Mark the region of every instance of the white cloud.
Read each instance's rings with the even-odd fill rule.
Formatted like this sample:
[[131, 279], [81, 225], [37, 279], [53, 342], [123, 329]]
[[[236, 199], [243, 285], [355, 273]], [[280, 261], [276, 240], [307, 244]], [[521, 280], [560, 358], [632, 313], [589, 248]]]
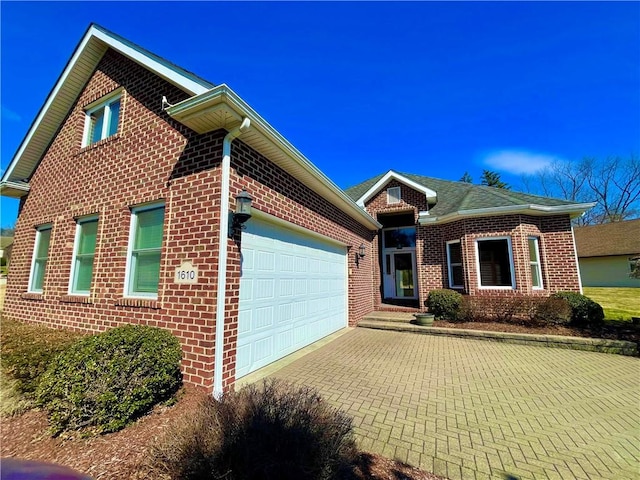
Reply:
[[3, 105], [3, 106], [0, 107], [0, 112], [3, 119], [10, 121], [17, 122], [21, 122], [22, 118], [19, 114]]
[[532, 174], [543, 169], [556, 161], [563, 160], [561, 157], [552, 155], [522, 150], [496, 150], [484, 156], [483, 163], [493, 169], [514, 174]]

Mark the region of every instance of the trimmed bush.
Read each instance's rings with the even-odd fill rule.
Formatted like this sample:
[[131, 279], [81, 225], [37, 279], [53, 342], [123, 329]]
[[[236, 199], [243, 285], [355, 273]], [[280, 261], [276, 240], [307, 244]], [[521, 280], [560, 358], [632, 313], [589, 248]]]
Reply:
[[194, 480], [223, 478], [227, 480], [280, 479], [332, 479], [345, 478], [350, 472], [358, 454], [353, 435], [352, 418], [330, 406], [313, 390], [307, 387], [297, 387], [272, 379], [259, 386], [252, 385], [237, 392], [225, 395], [218, 401], [210, 397], [203, 400], [196, 410], [184, 416], [180, 424], [174, 425], [165, 438], [154, 446], [151, 462], [158, 472], [177, 480]]
[[182, 354], [178, 340], [168, 331], [148, 326], [128, 325], [82, 339], [55, 358], [43, 376], [37, 391], [37, 402], [48, 410], [52, 434], [88, 427], [97, 433], [117, 431], [133, 420], [150, 411], [155, 404], [171, 397], [181, 385], [180, 363]]
[[14, 385], [15, 390], [29, 398], [33, 396], [43, 374], [54, 357], [68, 348], [83, 335], [79, 333], [23, 323], [2, 317], [0, 329], [0, 342], [2, 346], [2, 354], [0, 358], [0, 363], [5, 374], [16, 381]]
[[549, 325], [558, 325], [567, 326], [571, 321], [571, 308], [565, 299], [551, 296], [553, 297], [540, 298], [531, 315], [532, 320], [541, 323]]
[[553, 298], [560, 298], [567, 301], [571, 309], [571, 325], [582, 328], [589, 327], [598, 327], [602, 325], [604, 320], [604, 311], [600, 305], [584, 295], [574, 292], [558, 292], [552, 295]]
[[452, 321], [458, 320], [458, 315], [462, 302], [463, 296], [459, 293], [452, 290], [444, 289], [430, 291], [428, 297], [425, 303], [430, 313], [434, 314], [436, 319], [440, 319]]

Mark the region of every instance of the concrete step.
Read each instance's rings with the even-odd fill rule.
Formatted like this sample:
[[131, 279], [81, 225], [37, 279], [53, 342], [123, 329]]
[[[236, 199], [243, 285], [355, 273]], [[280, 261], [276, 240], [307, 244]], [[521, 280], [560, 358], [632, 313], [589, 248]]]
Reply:
[[389, 322], [410, 323], [414, 318], [413, 313], [411, 312], [382, 311], [373, 311], [368, 314], [364, 317], [362, 321], [381, 322]]

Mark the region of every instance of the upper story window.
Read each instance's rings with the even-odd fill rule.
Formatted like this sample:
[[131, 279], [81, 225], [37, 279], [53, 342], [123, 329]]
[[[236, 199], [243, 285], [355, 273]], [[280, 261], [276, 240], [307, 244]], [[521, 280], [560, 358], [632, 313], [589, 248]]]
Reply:
[[537, 237], [529, 237], [528, 242], [530, 261], [530, 266], [532, 282], [532, 287], [535, 289], [543, 289], [541, 265], [539, 250], [539, 241]]
[[49, 249], [52, 229], [52, 225], [44, 225], [37, 228], [36, 237], [33, 256], [28, 288], [28, 292], [42, 293], [44, 281], [45, 272], [49, 254]]
[[133, 208], [132, 212], [129, 245], [128, 249], [126, 275], [125, 296], [157, 298], [160, 270], [161, 250], [163, 235], [164, 213], [164, 203], [148, 205]]
[[491, 288], [515, 288], [513, 259], [511, 241], [510, 237], [501, 237], [497, 238], [492, 238], [476, 239], [478, 279], [480, 287]]
[[396, 204], [401, 202], [401, 188], [399, 187], [392, 187], [387, 189], [387, 203], [390, 204]]
[[121, 92], [119, 92], [90, 105], [85, 111], [86, 115], [83, 142], [83, 147], [88, 146], [113, 135], [117, 132], [120, 118]]
[[461, 244], [460, 240], [456, 240], [447, 242], [447, 253], [449, 285], [450, 288], [464, 288], [462, 254]]
[[92, 278], [97, 236], [98, 218], [94, 216], [82, 218], [77, 221], [73, 260], [71, 270], [71, 279], [69, 293], [79, 295], [89, 295]]

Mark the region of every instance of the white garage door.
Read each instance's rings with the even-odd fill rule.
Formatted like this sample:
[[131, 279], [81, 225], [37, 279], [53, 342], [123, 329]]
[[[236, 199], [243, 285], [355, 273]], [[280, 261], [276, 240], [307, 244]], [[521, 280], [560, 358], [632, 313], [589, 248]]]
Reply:
[[346, 248], [325, 242], [320, 239], [270, 223], [253, 218], [247, 224], [247, 228], [242, 234], [242, 266], [240, 286], [239, 322], [236, 368], [237, 379], [347, 326], [347, 311]]

